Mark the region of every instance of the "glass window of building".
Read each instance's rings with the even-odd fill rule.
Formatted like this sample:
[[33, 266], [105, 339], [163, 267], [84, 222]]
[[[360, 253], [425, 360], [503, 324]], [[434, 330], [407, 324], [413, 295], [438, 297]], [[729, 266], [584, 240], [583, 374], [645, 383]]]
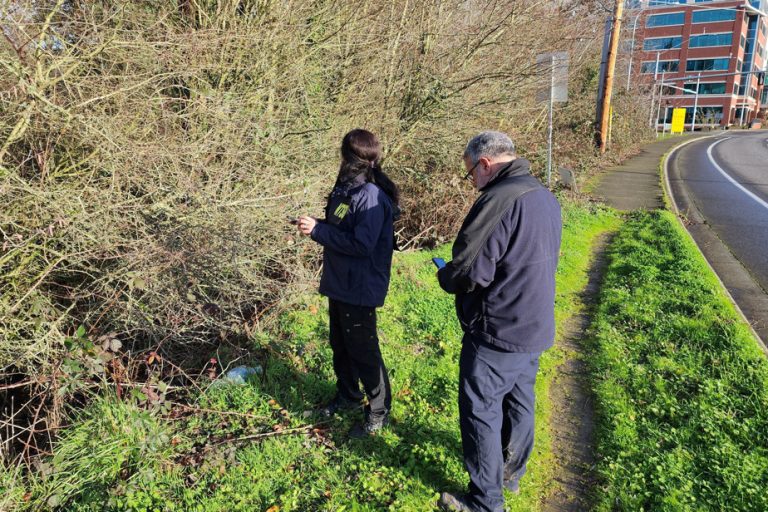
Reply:
[[[723, 117], [723, 107], [719, 106], [705, 106], [696, 109], [697, 113], [696, 118], [697, 124], [719, 124]], [[676, 107], [668, 106], [660, 119], [658, 119], [658, 123], [671, 123], [673, 112]], [[686, 107], [685, 124], [692, 124], [694, 107]]]
[[[697, 124], [719, 124], [723, 117], [723, 106], [708, 106], [706, 107], [700, 107], [696, 109], [696, 120]], [[694, 110], [693, 107], [686, 107], [686, 114], [685, 123], [688, 124], [692, 123]]]
[[703, 23], [723, 21], [732, 21], [736, 19], [737, 11], [732, 9], [708, 9], [706, 10], [694, 11], [692, 15], [692, 23]]
[[676, 36], [672, 37], [666, 37], [645, 39], [643, 45], [643, 50], [652, 50], [675, 49], [681, 48], [682, 42], [682, 37]]
[[686, 71], [727, 71], [729, 66], [730, 59], [726, 58], [717, 58], [715, 59], [704, 59], [688, 60], [686, 64]]
[[656, 61], [651, 61], [643, 62], [641, 68], [641, 73], [646, 74], [652, 74], [666, 72], [675, 72], [679, 71], [679, 60], [671, 60], [669, 61], [658, 61], [658, 70], [656, 70]]
[[723, 33], [721, 34], [701, 34], [690, 37], [689, 47], [705, 47], [728, 46], [732, 45], [732, 33]]
[[648, 16], [646, 23], [646, 27], [655, 27], [677, 25], [683, 25], [685, 21], [685, 14], [683, 11], [678, 13], [669, 13], [653, 15]]
[[[701, 95], [705, 95], [726, 94], [726, 82], [718, 82], [716, 83], [699, 83], [698, 93]], [[686, 83], [684, 86], [685, 89], [684, 94], [695, 94], [697, 84], [695, 83]]]
[[[754, 54], [757, 30], [757, 25], [758, 21], [757, 17], [749, 17], [748, 27], [744, 57], [744, 64], [742, 70], [751, 71], [756, 71], [755, 55]], [[741, 85], [739, 89], [738, 95], [743, 96], [745, 95], [750, 91], [746, 88], [751, 81], [750, 75], [742, 75]], [[744, 36], [742, 36], [742, 40], [744, 40]]]

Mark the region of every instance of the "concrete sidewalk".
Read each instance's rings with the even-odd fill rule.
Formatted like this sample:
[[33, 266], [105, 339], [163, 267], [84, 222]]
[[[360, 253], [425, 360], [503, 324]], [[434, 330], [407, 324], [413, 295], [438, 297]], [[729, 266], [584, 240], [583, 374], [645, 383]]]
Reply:
[[709, 133], [698, 133], [672, 137], [646, 145], [639, 154], [629, 159], [620, 166], [607, 169], [599, 178], [593, 193], [598, 199], [619, 210], [652, 209], [664, 208], [663, 193], [659, 168], [662, 157], [674, 147], [688, 140], [710, 135]]

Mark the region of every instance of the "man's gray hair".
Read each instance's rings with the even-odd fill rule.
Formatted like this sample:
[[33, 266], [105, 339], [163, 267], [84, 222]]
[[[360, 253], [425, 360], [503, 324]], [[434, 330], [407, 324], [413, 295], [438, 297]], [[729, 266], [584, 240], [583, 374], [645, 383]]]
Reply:
[[501, 132], [495, 131], [485, 131], [472, 138], [468, 143], [463, 156], [470, 159], [473, 164], [477, 163], [481, 157], [493, 158], [504, 155], [515, 157], [515, 145], [509, 136]]

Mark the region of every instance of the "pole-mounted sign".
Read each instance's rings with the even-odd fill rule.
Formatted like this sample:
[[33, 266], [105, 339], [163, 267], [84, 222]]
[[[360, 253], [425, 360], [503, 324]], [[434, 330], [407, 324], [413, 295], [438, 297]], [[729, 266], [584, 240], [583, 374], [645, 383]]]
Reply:
[[568, 101], [569, 56], [567, 52], [554, 52], [537, 56], [537, 71], [541, 82], [536, 97], [537, 102], [549, 102], [548, 157], [547, 164], [547, 186], [551, 188], [552, 160], [553, 136], [553, 118], [554, 104]]

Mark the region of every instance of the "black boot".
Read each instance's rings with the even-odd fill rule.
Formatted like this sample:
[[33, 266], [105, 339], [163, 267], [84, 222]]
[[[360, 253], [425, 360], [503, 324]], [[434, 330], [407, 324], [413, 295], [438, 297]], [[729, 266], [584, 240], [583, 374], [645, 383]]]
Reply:
[[325, 405], [320, 407], [319, 412], [321, 415], [329, 418], [338, 413], [342, 413], [358, 409], [362, 407], [362, 403], [358, 401], [349, 400], [337, 394], [330, 402]]
[[388, 414], [374, 416], [367, 413], [364, 423], [355, 425], [349, 432], [349, 437], [352, 438], [359, 439], [364, 438], [379, 431], [389, 424], [389, 414]]
[[440, 509], [444, 511], [457, 512], [473, 512], [474, 510], [464, 499], [464, 497], [445, 492], [443, 492], [437, 504]]
[[508, 481], [504, 481], [504, 488], [516, 495], [520, 494], [519, 480], [506, 480]]

